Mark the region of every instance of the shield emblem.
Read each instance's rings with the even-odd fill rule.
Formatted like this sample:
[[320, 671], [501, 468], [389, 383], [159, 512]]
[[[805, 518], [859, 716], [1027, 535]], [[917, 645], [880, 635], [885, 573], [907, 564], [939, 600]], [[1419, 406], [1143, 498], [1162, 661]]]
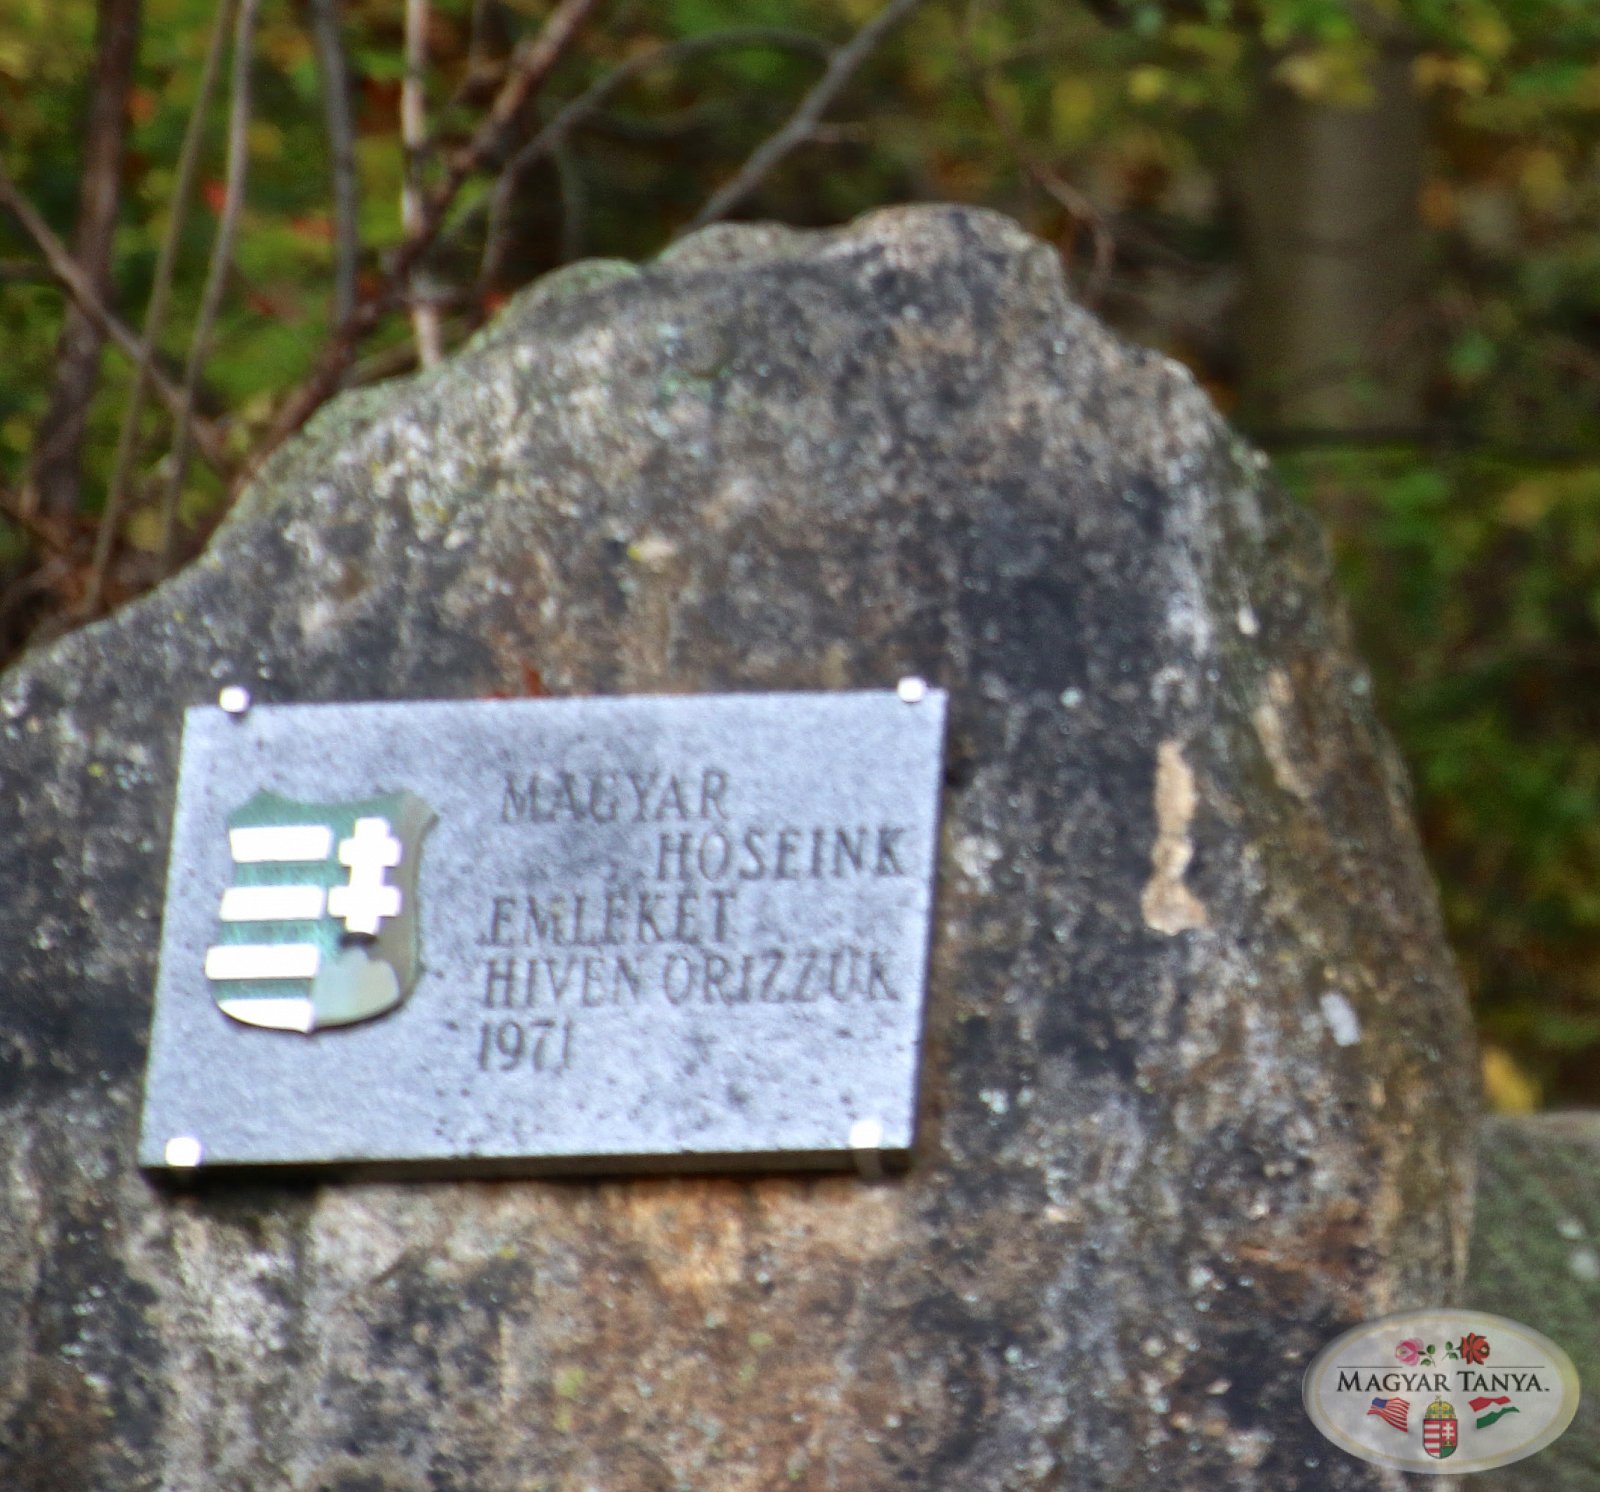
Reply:
[[1458, 1442], [1458, 1421], [1453, 1405], [1448, 1401], [1436, 1400], [1428, 1408], [1423, 1419], [1423, 1443], [1425, 1452], [1434, 1459], [1446, 1459], [1456, 1451]]
[[414, 986], [419, 970], [417, 885], [422, 840], [436, 815], [416, 794], [402, 791], [349, 802], [315, 803], [296, 801], [259, 791], [227, 818], [233, 879], [221, 898], [218, 935], [205, 957], [205, 973], [218, 1006], [228, 1017], [249, 1025], [304, 1033], [367, 1020], [397, 1008]]

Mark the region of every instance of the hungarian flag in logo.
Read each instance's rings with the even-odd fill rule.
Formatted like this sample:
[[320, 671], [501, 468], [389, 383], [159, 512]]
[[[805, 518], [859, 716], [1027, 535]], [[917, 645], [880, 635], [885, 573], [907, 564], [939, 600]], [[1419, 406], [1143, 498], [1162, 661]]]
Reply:
[[1423, 1443], [1426, 1454], [1435, 1459], [1446, 1459], [1457, 1450], [1459, 1425], [1453, 1405], [1447, 1401], [1436, 1400], [1428, 1407], [1423, 1420]]
[[[1488, 1427], [1506, 1415], [1520, 1412], [1517, 1407], [1511, 1403], [1509, 1396], [1487, 1397], [1489, 1396], [1470, 1398], [1469, 1407], [1476, 1416], [1475, 1427], [1480, 1429]], [[1507, 1406], [1497, 1408], [1491, 1406]]]
[[1409, 1405], [1407, 1399], [1393, 1397], [1389, 1398], [1374, 1398], [1367, 1412], [1367, 1416], [1377, 1416], [1397, 1430], [1403, 1433], [1407, 1432]]

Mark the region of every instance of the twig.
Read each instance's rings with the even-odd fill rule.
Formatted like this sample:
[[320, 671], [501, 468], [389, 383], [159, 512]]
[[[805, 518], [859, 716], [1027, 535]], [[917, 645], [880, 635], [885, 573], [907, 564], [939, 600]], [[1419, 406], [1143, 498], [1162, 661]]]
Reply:
[[[401, 201], [403, 231], [408, 237], [418, 231], [422, 219], [424, 186], [422, 176], [426, 134], [426, 107], [425, 80], [429, 0], [405, 0], [405, 67], [401, 93], [400, 114], [403, 161]], [[437, 365], [442, 355], [439, 315], [422, 294], [418, 274], [410, 276], [411, 317], [420, 365], [425, 369]]]
[[581, 168], [575, 153], [564, 143], [554, 153], [562, 215], [560, 260], [563, 264], [575, 262], [582, 257], [587, 234], [587, 195]]
[[701, 54], [719, 50], [756, 49], [792, 50], [827, 57], [827, 47], [808, 32], [772, 27], [740, 27], [721, 30], [663, 45], [621, 64], [564, 107], [523, 146], [502, 171], [488, 202], [489, 220], [479, 278], [480, 289], [487, 290], [499, 279], [504, 259], [505, 222], [516, 188], [529, 167], [548, 155], [552, 155], [578, 126], [596, 114], [603, 105], [629, 82], [653, 68], [676, 64]]
[[57, 555], [71, 557], [75, 552], [66, 521], [32, 512], [8, 492], [0, 492], [0, 516], [20, 528], [45, 548]]
[[160, 247], [142, 331], [141, 351], [136, 363], [135, 376], [119, 433], [111, 476], [95, 542], [91, 570], [83, 601], [84, 615], [93, 615], [100, 607], [138, 439], [138, 430], [153, 372], [154, 353], [165, 320], [185, 218], [199, 164], [207, 121], [228, 32], [232, 0], [220, 0], [214, 19], [193, 108], [181, 146], [167, 227]]
[[[96, 0], [95, 59], [84, 131], [76, 218], [69, 251], [103, 302], [114, 303], [115, 240], [135, 72], [142, 26], [142, 0]], [[37, 428], [34, 452], [29, 465], [22, 499], [58, 516], [78, 512], [82, 505], [83, 455], [89, 415], [101, 377], [104, 332], [76, 306], [69, 306], [57, 339], [46, 406]]]
[[446, 102], [444, 112], [449, 113], [461, 107], [476, 107], [487, 101], [504, 78], [511, 45], [507, 29], [507, 16], [502, 0], [472, 0], [464, 71], [462, 77]]
[[1091, 307], [1099, 303], [1108, 284], [1115, 260], [1115, 239], [1105, 219], [1092, 200], [1047, 166], [1028, 144], [1023, 129], [1003, 103], [993, 85], [993, 68], [979, 61], [973, 33], [978, 12], [989, 7], [981, 0], [970, 0], [960, 30], [960, 44], [982, 106], [1029, 178], [1068, 213], [1073, 222], [1086, 225], [1092, 241], [1093, 262], [1083, 299]]
[[[78, 562], [72, 557], [64, 553], [51, 555], [0, 591], [0, 622], [6, 621], [33, 596], [53, 593], [58, 599], [69, 587]], [[54, 613], [53, 619], [47, 614], [37, 627], [26, 634], [27, 643], [44, 640], [43, 635], [53, 620], [57, 632], [65, 629], [59, 598], [56, 605], [50, 608]], [[13, 637], [9, 636], [4, 640], [8, 648], [13, 644]]]
[[332, 177], [335, 279], [332, 322], [337, 326], [348, 318], [355, 306], [359, 250], [359, 206], [354, 127], [349, 88], [349, 69], [342, 39], [339, 14], [340, 0], [310, 0], [311, 17], [320, 71]]
[[429, 198], [417, 230], [402, 241], [378, 287], [358, 301], [355, 310], [336, 331], [312, 375], [288, 401], [242, 473], [239, 481], [247, 481], [271, 452], [302, 425], [334, 393], [360, 342], [398, 302], [414, 266], [435, 240], [465, 182], [498, 151], [515, 116], [553, 71], [600, 0], [562, 0], [537, 37], [516, 50], [507, 78], [488, 115], [467, 146], [451, 164], [442, 187]]
[[[66, 248], [23, 195], [0, 162], [0, 205], [8, 209], [40, 250], [52, 276], [129, 360], [137, 366], [144, 359], [144, 345], [128, 326], [108, 310]], [[228, 462], [221, 437], [209, 421], [194, 420], [195, 441], [205, 459], [218, 471], [223, 473]], [[150, 374], [153, 387], [175, 417], [184, 406], [183, 396], [177, 386], [152, 361]]]
[[688, 232], [722, 219], [750, 195], [785, 157], [806, 140], [846, 83], [889, 33], [919, 5], [923, 0], [890, 0], [851, 39], [832, 54], [823, 76], [805, 97], [786, 123], [754, 150], [733, 177], [712, 195], [689, 225]]
[[0, 283], [54, 283], [54, 278], [47, 269], [30, 260], [0, 260]]
[[452, 170], [449, 196], [451, 200], [464, 182], [501, 144], [506, 132], [555, 67], [599, 0], [563, 0], [538, 36], [518, 47], [512, 58], [506, 80], [464, 154]]
[[1356, 430], [1307, 427], [1253, 428], [1244, 424], [1240, 430], [1248, 440], [1268, 451], [1285, 453], [1327, 451], [1369, 451], [1381, 456], [1387, 449], [1407, 453], [1408, 460], [1416, 450], [1428, 450], [1435, 459], [1474, 457], [1506, 464], [1561, 465], [1594, 465], [1597, 453], [1591, 444], [1509, 443], [1458, 426], [1420, 426], [1368, 427]]
[[172, 449], [170, 478], [161, 513], [161, 570], [169, 572], [175, 556], [178, 506], [188, 472], [195, 396], [224, 292], [243, 200], [248, 164], [248, 137], [251, 115], [251, 72], [254, 30], [260, 0], [241, 0], [235, 20], [231, 74], [231, 99], [223, 201], [199, 310], [186, 363], [182, 403]]

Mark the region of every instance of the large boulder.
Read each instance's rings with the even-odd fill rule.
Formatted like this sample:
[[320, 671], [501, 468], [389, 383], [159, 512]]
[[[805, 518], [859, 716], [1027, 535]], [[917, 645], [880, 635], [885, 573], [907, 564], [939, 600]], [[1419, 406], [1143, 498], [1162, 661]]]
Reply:
[[[1069, 300], [1054, 252], [993, 214], [908, 208], [824, 234], [719, 227], [648, 267], [584, 264], [534, 286], [464, 353], [423, 377], [342, 398], [273, 461], [198, 563], [143, 602], [22, 662], [0, 691], [0, 1102], [0, 1481], [6, 1488], [498, 1492], [519, 1489], [1374, 1487], [1398, 1483], [1324, 1443], [1300, 1410], [1299, 1375], [1316, 1348], [1356, 1320], [1447, 1295], [1465, 1260], [1475, 1066], [1467, 1016], [1409, 817], [1407, 791], [1349, 647], [1319, 538], [1177, 364], [1121, 344]], [[906, 1177], [215, 1185], [177, 1194], [151, 1186], [132, 1163], [182, 708], [234, 681], [273, 701], [885, 686], [914, 671], [953, 694], [920, 1146]]]

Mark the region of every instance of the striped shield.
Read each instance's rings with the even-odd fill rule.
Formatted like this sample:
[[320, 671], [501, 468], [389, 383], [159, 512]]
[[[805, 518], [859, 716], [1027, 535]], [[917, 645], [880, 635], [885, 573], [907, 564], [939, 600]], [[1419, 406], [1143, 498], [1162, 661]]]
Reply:
[[203, 966], [218, 1007], [229, 1017], [249, 1025], [306, 1033], [368, 1019], [396, 1008], [414, 985], [418, 971], [417, 876], [422, 838], [435, 819], [432, 810], [416, 795], [402, 791], [357, 801], [327, 804], [299, 802], [260, 791], [227, 818], [233, 879], [221, 896], [218, 933]]
[[1457, 1448], [1459, 1427], [1455, 1409], [1449, 1401], [1435, 1400], [1427, 1409], [1423, 1422], [1423, 1445], [1427, 1455], [1435, 1459], [1444, 1459], [1454, 1454]]

